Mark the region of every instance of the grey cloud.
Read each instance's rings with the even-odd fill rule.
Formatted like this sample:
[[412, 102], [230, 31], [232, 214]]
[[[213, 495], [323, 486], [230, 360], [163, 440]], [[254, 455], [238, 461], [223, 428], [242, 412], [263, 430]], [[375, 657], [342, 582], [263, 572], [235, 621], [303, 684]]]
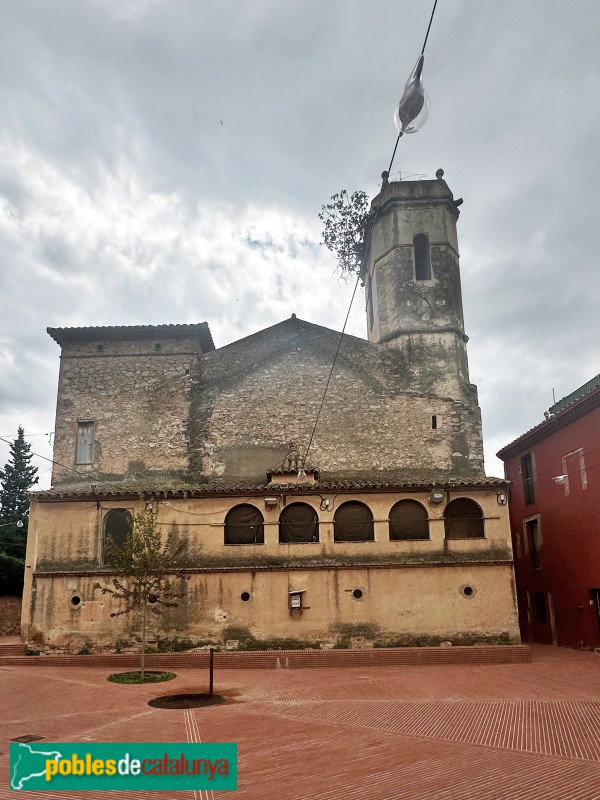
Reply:
[[[394, 144], [393, 108], [421, 47], [430, 4], [384, 0], [281, 3], [277, 1], [98, 2], [7, 0], [0, 35], [0, 313], [0, 336], [16, 360], [0, 367], [0, 423], [15, 429], [20, 419], [52, 427], [58, 352], [45, 333], [45, 326], [208, 321], [219, 346], [294, 313], [320, 324], [340, 329], [352, 287], [336, 279], [331, 258], [319, 247], [318, 210], [336, 190], [362, 188], [374, 195]], [[439, 3], [426, 54], [425, 81], [431, 100], [431, 119], [419, 134], [401, 139], [393, 172], [433, 174], [442, 165], [454, 194], [466, 198], [459, 223], [465, 312], [473, 379], [479, 383], [490, 465], [498, 473], [491, 451], [542, 419], [553, 385], [560, 397], [598, 373], [597, 193], [600, 68], [596, 34], [600, 13], [596, 2], [581, 0], [572, 8], [553, 0]], [[365, 336], [363, 294], [356, 299], [348, 331]]]

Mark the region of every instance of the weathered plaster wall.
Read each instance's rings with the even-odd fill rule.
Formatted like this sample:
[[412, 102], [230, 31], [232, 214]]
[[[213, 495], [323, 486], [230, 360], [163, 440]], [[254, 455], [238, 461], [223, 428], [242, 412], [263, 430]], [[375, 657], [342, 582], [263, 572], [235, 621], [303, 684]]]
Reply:
[[[167, 609], [161, 618], [151, 617], [149, 638], [190, 638], [199, 640], [232, 638], [231, 629], [241, 629], [258, 639], [291, 638], [307, 641], [335, 641], [347, 634], [363, 634], [369, 639], [394, 638], [410, 635], [416, 638], [437, 635], [451, 639], [457, 636], [485, 637], [506, 634], [514, 641], [518, 640], [510, 565], [482, 565], [430, 566], [344, 568], [297, 571], [242, 571], [192, 574], [190, 581], [180, 581], [178, 588], [184, 595], [177, 608]], [[25, 632], [28, 641], [75, 649], [88, 639], [97, 645], [114, 645], [117, 639], [133, 640], [140, 632], [140, 621], [137, 615], [109, 616], [118, 606], [94, 589], [95, 578], [87, 576], [40, 576], [36, 581], [32, 622]], [[303, 614], [289, 614], [289, 589], [303, 591]], [[67, 599], [76, 592], [82, 603], [74, 607]], [[470, 586], [473, 592], [468, 598], [462, 589]], [[352, 593], [359, 588], [363, 595], [358, 600]], [[249, 600], [242, 599], [243, 592], [249, 594]]]
[[[442, 505], [428, 506], [426, 493], [400, 493], [396, 492], [328, 494], [329, 508], [321, 509], [321, 495], [287, 498], [311, 504], [319, 518], [319, 543], [279, 544], [278, 519], [283, 506], [265, 510], [263, 497], [229, 497], [160, 501], [157, 522], [165, 535], [174, 532], [190, 540], [189, 581], [181, 583], [186, 596], [178, 611], [168, 612], [156, 632], [165, 635], [202, 638], [220, 636], [228, 626], [244, 625], [258, 637], [330, 637], [336, 626], [369, 622], [390, 635], [470, 632], [476, 635], [495, 635], [513, 629], [512, 568], [506, 506], [498, 506], [495, 491], [448, 492], [447, 501], [459, 496], [472, 498], [481, 506], [485, 520], [485, 539], [445, 541]], [[109, 582], [110, 572], [100, 572], [102, 518], [111, 508], [126, 507], [132, 511], [141, 510], [140, 501], [88, 503], [82, 502], [41, 503], [34, 500], [31, 511], [22, 624], [24, 636], [51, 641], [90, 639], [107, 644], [132, 632], [133, 618], [110, 619], [110, 600], [93, 591], [95, 582]], [[375, 542], [334, 543], [333, 524], [335, 510], [346, 500], [359, 500], [370, 505], [375, 522]], [[418, 499], [429, 512], [429, 541], [389, 541], [388, 513], [398, 499]], [[250, 501], [265, 517], [265, 543], [261, 545], [223, 545], [224, 519], [231, 506]], [[290, 617], [286, 605], [288, 588], [309, 590], [311, 610], [299, 623]], [[347, 588], [362, 588], [365, 601], [348, 603]], [[472, 601], [457, 593], [462, 585], [472, 585], [477, 592]], [[245, 603], [239, 598], [247, 590], [253, 600]], [[72, 606], [71, 597], [81, 597], [81, 604]]]

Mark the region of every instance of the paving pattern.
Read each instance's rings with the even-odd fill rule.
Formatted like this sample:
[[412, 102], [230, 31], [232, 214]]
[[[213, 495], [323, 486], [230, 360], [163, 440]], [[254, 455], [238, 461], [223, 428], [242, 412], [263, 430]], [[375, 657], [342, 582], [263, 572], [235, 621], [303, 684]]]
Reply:
[[[385, 800], [600, 800], [600, 655], [535, 646], [532, 663], [479, 666], [400, 666], [287, 670], [233, 670], [217, 672], [216, 689], [229, 699], [224, 705], [188, 710], [163, 710], [147, 707], [147, 700], [155, 695], [206, 691], [205, 671], [181, 669], [175, 681], [153, 686], [121, 686], [107, 683], [105, 668], [0, 666], [0, 798], [73, 798], [73, 793], [8, 792], [8, 739], [30, 732], [51, 741], [238, 741], [239, 785], [237, 792], [109, 792], [109, 800], [134, 800], [141, 797], [206, 800]], [[84, 800], [95, 800], [105, 794], [85, 792]]]

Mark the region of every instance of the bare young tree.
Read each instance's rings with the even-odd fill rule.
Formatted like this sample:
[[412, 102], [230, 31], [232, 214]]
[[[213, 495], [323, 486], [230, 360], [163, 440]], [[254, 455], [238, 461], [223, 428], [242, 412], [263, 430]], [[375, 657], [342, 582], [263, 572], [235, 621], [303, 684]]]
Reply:
[[174, 569], [185, 564], [185, 557], [189, 548], [187, 539], [176, 541], [171, 534], [164, 543], [157, 527], [156, 514], [143, 512], [134, 515], [131, 533], [121, 547], [109, 538], [106, 551], [106, 560], [117, 577], [112, 578], [109, 585], [94, 584], [94, 588], [124, 604], [123, 609], [111, 613], [110, 617], [118, 617], [140, 609], [142, 628], [141, 681], [144, 683], [147, 617], [147, 611], [159, 616], [165, 608], [177, 607], [179, 599], [185, 595], [174, 590]]

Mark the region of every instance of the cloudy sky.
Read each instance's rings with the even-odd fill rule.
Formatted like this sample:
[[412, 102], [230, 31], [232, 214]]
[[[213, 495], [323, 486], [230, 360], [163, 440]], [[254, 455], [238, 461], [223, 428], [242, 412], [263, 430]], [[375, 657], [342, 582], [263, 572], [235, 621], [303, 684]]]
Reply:
[[[431, 8], [427, 0], [65, 0], [3, 0], [0, 17], [0, 435], [12, 439], [22, 423], [36, 452], [49, 457], [48, 433], [53, 430], [59, 351], [45, 327], [208, 322], [218, 347], [297, 313], [300, 318], [340, 330], [352, 289], [336, 277], [334, 260], [320, 244], [319, 208], [341, 187], [375, 194], [394, 145], [393, 110], [421, 48]], [[424, 74], [431, 105], [430, 119], [420, 133], [402, 138], [393, 172], [432, 178], [440, 166], [453, 193], [465, 199], [459, 223], [464, 306], [472, 380], [480, 387], [488, 474], [502, 474], [494, 452], [539, 421], [551, 403], [599, 373], [598, 183], [600, 160], [600, 6], [596, 0], [439, 0], [427, 48]], [[348, 331], [366, 337], [363, 295], [356, 299]], [[49, 484], [49, 463], [36, 459], [43, 487]], [[6, 462], [8, 448], [0, 443], [0, 465]]]

